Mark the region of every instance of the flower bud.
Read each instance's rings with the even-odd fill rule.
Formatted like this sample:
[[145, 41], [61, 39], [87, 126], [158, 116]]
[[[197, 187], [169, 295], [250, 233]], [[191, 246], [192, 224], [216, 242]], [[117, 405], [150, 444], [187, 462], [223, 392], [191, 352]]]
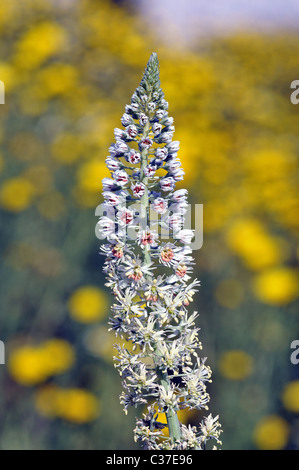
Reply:
[[106, 191], [110, 191], [116, 189], [116, 184], [114, 180], [110, 178], [106, 177], [102, 179], [103, 190]]
[[153, 132], [155, 136], [157, 136], [161, 133], [162, 127], [162, 125], [158, 123], [154, 123], [152, 127]]
[[104, 191], [103, 194], [103, 196], [105, 200], [106, 204], [113, 206], [115, 206], [119, 204], [120, 202], [120, 197], [114, 192], [108, 191]]
[[159, 183], [160, 185], [161, 190], [165, 192], [170, 191], [172, 191], [174, 187], [175, 183], [174, 179], [171, 177], [165, 177], [161, 179]]
[[180, 190], [176, 190], [172, 195], [171, 199], [176, 202], [178, 202], [185, 201], [187, 197], [188, 191], [185, 189], [178, 189]]
[[194, 237], [194, 230], [188, 229], [183, 229], [176, 233], [176, 238], [180, 240], [179, 241], [185, 244], [190, 244], [192, 240]]
[[145, 186], [143, 183], [137, 183], [132, 185], [132, 191], [134, 196], [138, 198], [140, 198], [144, 195], [146, 187]]
[[121, 119], [121, 122], [124, 127], [126, 127], [134, 122], [133, 118], [128, 114], [126, 113], [124, 113]]
[[123, 154], [127, 152], [128, 150], [128, 145], [124, 142], [120, 140], [117, 140], [115, 145], [114, 147], [117, 154]]
[[115, 158], [111, 157], [108, 156], [105, 161], [106, 163], [107, 168], [112, 171], [114, 171], [118, 169], [120, 169], [121, 166], [119, 161]]
[[115, 128], [114, 131], [115, 139], [118, 140], [125, 139], [126, 137], [126, 132], [124, 132], [124, 130], [117, 128]]
[[155, 110], [156, 106], [154, 102], [149, 102], [147, 106], [149, 111], [149, 112], [153, 112]]
[[118, 170], [113, 173], [113, 177], [116, 182], [119, 186], [125, 186], [129, 181], [129, 177], [125, 170]]
[[147, 137], [145, 137], [140, 140], [139, 147], [142, 149], [148, 149], [153, 145], [153, 141], [149, 138]]
[[136, 126], [135, 125], [131, 125], [127, 127], [126, 126], [126, 131], [130, 139], [134, 139], [136, 138], [138, 134], [138, 130]]
[[163, 214], [167, 211], [168, 203], [165, 199], [161, 198], [156, 198], [153, 203], [153, 207], [154, 211], [158, 213], [159, 214]]
[[166, 115], [166, 111], [163, 109], [158, 109], [156, 112], [155, 116], [160, 120], [164, 118], [163, 117]]
[[140, 113], [139, 116], [139, 122], [141, 126], [143, 126], [148, 122], [148, 118], [146, 114], [142, 113]]
[[149, 165], [143, 170], [145, 175], [148, 177], [153, 177], [155, 174], [157, 167], [154, 165]]
[[179, 152], [178, 151], [180, 147], [180, 142], [178, 141], [174, 141], [170, 143], [169, 142], [167, 146], [169, 154], [171, 154], [175, 152]]
[[176, 169], [172, 171], [171, 170], [171, 174], [175, 181], [179, 181], [183, 180], [185, 173], [183, 169], [182, 168], [178, 168]]
[[125, 226], [129, 225], [133, 222], [134, 216], [134, 212], [131, 210], [127, 208], [123, 208], [118, 211], [117, 218], [119, 220], [120, 224]]
[[115, 225], [113, 220], [105, 216], [104, 216], [100, 218], [97, 224], [99, 232], [103, 237], [107, 238], [107, 237], [115, 232]]
[[127, 161], [132, 164], [134, 165], [140, 162], [141, 160], [141, 158], [140, 153], [139, 153], [133, 149], [131, 149], [129, 153], [125, 155]]
[[171, 143], [173, 137], [173, 133], [171, 132], [165, 132], [160, 135], [159, 142], [169, 144]]

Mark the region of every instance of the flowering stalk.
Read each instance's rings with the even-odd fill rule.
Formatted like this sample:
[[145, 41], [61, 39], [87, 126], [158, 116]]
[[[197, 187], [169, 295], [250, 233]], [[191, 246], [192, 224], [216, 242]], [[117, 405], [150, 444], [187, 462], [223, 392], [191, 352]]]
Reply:
[[[211, 381], [211, 369], [205, 365], [206, 358], [200, 359], [197, 352], [201, 348], [195, 323], [197, 311], [189, 315], [187, 309], [200, 283], [197, 279], [191, 281], [193, 259], [190, 246], [194, 231], [183, 228], [187, 206], [187, 191], [183, 189], [175, 190], [176, 182], [182, 180], [184, 173], [177, 155], [180, 142], [172, 141], [174, 130], [173, 119], [167, 115], [168, 104], [160, 87], [158, 57], [154, 52], [150, 58], [142, 80], [132, 97], [131, 104], [127, 106], [121, 120], [124, 129], [115, 129], [116, 143], [110, 147], [106, 163], [111, 172], [111, 178], [103, 178], [104, 214], [98, 221], [98, 233], [109, 242], [102, 245], [101, 249], [106, 258], [104, 265], [107, 282], [115, 297], [110, 322], [111, 330], [133, 345], [129, 350], [127, 344], [115, 345], [119, 355], [113, 358], [123, 380], [124, 391], [119, 398], [126, 413], [129, 406], [148, 406], [145, 415], [137, 420], [134, 436], [136, 441], [140, 441], [145, 449], [204, 449], [208, 440], [212, 438], [220, 444], [218, 416], [214, 418], [210, 415], [201, 422], [198, 428], [179, 423], [177, 411], [181, 409], [206, 409], [210, 398], [206, 391], [206, 383]], [[165, 242], [159, 240], [157, 231], [152, 228], [151, 213], [157, 214], [156, 226], [158, 230], [167, 228], [171, 230], [171, 241]], [[157, 420], [159, 413], [166, 413], [167, 426]], [[163, 427], [168, 427], [169, 436], [164, 436]]]

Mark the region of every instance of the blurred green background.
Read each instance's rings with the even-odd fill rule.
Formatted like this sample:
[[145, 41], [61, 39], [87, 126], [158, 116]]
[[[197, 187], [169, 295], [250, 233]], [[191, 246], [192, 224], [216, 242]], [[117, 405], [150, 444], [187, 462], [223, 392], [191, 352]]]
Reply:
[[[108, 176], [104, 161], [125, 107], [139, 82], [151, 51], [157, 51], [160, 62], [162, 87], [176, 126], [175, 138], [181, 142], [180, 154], [186, 174], [182, 187], [189, 189], [190, 202], [204, 204], [204, 241], [202, 249], [195, 252], [196, 263], [195, 274], [203, 283], [192, 307], [199, 312], [200, 339], [213, 372], [213, 381], [209, 388], [212, 414], [219, 414], [223, 429], [223, 449], [299, 449], [299, 366], [290, 362], [290, 343], [299, 337], [298, 321], [299, 197], [298, 188], [299, 108], [290, 103], [290, 83], [299, 77], [299, 35], [281, 29], [266, 33], [249, 30], [220, 36], [193, 38], [192, 48], [178, 43], [165, 44], [133, 2], [91, 1], [12, 0], [0, 3], [0, 79], [5, 83], [6, 103], [0, 106], [0, 204], [1, 236], [0, 338], [6, 345], [6, 365], [0, 365], [0, 449], [136, 449], [132, 435], [136, 415], [142, 411], [133, 409], [125, 416], [119, 403], [121, 381], [112, 363], [114, 336], [106, 331], [111, 297], [104, 286], [99, 245], [94, 233], [96, 207], [101, 201], [101, 178]], [[180, 413], [183, 422], [195, 424], [201, 417], [200, 413]]]

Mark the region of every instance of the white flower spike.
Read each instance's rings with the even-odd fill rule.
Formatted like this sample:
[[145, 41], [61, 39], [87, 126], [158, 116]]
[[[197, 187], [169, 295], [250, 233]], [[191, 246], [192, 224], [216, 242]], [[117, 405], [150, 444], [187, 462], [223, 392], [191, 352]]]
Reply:
[[[105, 160], [112, 177], [103, 179], [104, 208], [110, 207], [98, 222], [99, 232], [108, 240], [100, 249], [106, 258], [103, 269], [107, 278], [107, 285], [115, 296], [110, 321], [110, 329], [124, 340], [123, 346], [116, 346], [115, 365], [123, 379], [124, 391], [119, 399], [126, 413], [129, 406], [147, 406], [147, 410], [142, 419], [138, 418], [133, 438], [145, 449], [158, 450], [169, 449], [178, 450], [193, 449], [197, 450], [206, 449], [207, 440], [214, 439], [220, 445], [218, 416], [204, 418], [197, 428], [181, 424], [176, 413], [181, 409], [207, 409], [209, 398], [206, 388], [211, 376], [211, 370], [197, 354], [201, 347], [195, 322], [198, 312], [187, 312], [200, 283], [197, 279], [191, 280], [193, 260], [190, 244], [194, 234], [192, 230], [184, 228], [188, 191], [184, 189], [175, 190], [176, 182], [183, 179], [184, 172], [178, 159], [179, 141], [172, 141], [174, 132], [173, 119], [168, 116], [168, 104], [160, 87], [158, 56], [154, 52], [150, 57], [142, 80], [132, 97], [131, 104], [126, 106], [121, 121], [124, 129], [115, 129], [115, 144], [110, 147], [110, 155]], [[166, 242], [159, 237], [159, 231], [162, 227], [170, 232], [170, 240]], [[165, 413], [168, 425], [157, 422], [158, 413]], [[150, 216], [155, 212], [157, 220], [155, 230], [151, 225]], [[167, 426], [169, 431], [169, 437], [165, 437], [160, 430]], [[130, 342], [132, 346], [128, 349], [124, 341]]]

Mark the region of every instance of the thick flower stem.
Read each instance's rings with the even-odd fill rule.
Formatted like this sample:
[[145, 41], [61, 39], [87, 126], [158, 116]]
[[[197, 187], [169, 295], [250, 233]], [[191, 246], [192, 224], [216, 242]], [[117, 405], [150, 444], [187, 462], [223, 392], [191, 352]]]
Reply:
[[[148, 190], [147, 186], [148, 178], [144, 175], [143, 170], [147, 166], [148, 162], [148, 149], [144, 149], [141, 153], [141, 180], [145, 187], [145, 192], [141, 199], [140, 220], [141, 225], [145, 231], [148, 224], [148, 215], [149, 201]], [[169, 435], [173, 443], [181, 437], [180, 425], [176, 411], [172, 409], [168, 409], [166, 413], [166, 417], [169, 431]], [[167, 374], [161, 371], [160, 367], [156, 364], [156, 372], [159, 377], [161, 381], [161, 385], [165, 388], [166, 392], [169, 390], [170, 384]], [[146, 245], [143, 250], [143, 257], [145, 263], [150, 263], [151, 260], [150, 249], [149, 245]], [[143, 137], [148, 137], [150, 126], [148, 121], [144, 128]], [[156, 355], [161, 355], [158, 346], [155, 350]]]
[[[169, 409], [166, 413], [166, 417], [169, 431], [169, 435], [171, 439], [172, 443], [173, 443], [181, 438], [180, 424], [179, 423], [178, 417], [176, 411], [172, 410], [173, 409]], [[156, 367], [156, 371], [158, 375], [159, 377], [160, 375], [161, 384], [165, 389], [167, 392], [169, 389], [169, 380], [167, 374], [163, 372], [158, 368], [160, 367]]]
[[[144, 170], [148, 163], [148, 149], [144, 148], [141, 153], [141, 164], [140, 168], [141, 180], [145, 187], [145, 191], [141, 199], [140, 222], [142, 229], [145, 230], [148, 224], [148, 213], [149, 201], [147, 183], [148, 185], [148, 178], [144, 174]], [[150, 263], [150, 254], [149, 245], [145, 245], [143, 252], [144, 256], [144, 260], [146, 263]], [[148, 137], [149, 132], [150, 128], [149, 121], [144, 126], [143, 136], [144, 138]]]
[[[181, 438], [181, 434], [179, 422], [177, 414], [174, 410], [169, 410], [166, 412], [166, 416], [169, 430], [169, 435], [171, 439], [172, 443], [173, 443]], [[163, 386], [163, 381], [161, 381], [161, 382]]]

